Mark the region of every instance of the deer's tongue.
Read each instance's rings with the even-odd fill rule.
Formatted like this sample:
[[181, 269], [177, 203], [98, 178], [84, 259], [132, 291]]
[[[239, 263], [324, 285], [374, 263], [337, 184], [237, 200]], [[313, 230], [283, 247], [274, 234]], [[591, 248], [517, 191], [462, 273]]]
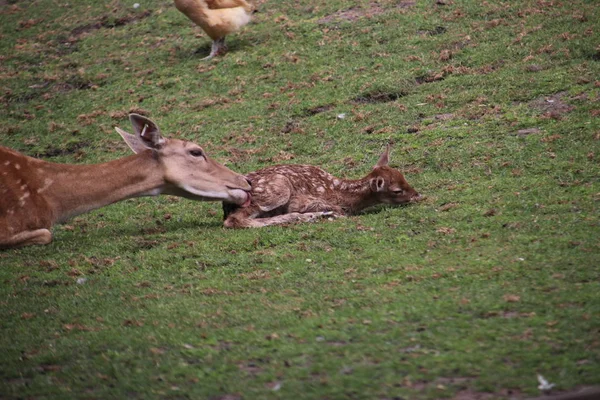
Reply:
[[248, 191], [247, 193], [247, 198], [245, 202], [240, 206], [243, 207], [248, 207], [250, 205], [251, 201], [252, 197], [251, 199], [251, 195]]

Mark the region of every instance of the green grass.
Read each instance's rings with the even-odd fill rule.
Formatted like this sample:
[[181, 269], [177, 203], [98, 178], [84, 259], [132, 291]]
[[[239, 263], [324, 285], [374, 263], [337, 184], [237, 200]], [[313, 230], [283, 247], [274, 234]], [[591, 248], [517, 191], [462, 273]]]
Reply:
[[113, 126], [129, 129], [126, 113], [141, 109], [157, 122], [166, 136], [197, 140], [215, 158], [240, 173], [281, 162], [316, 164], [339, 176], [356, 178], [367, 174], [387, 142], [395, 142], [391, 161], [428, 200], [402, 208], [377, 207], [357, 217], [300, 225], [252, 230], [223, 230], [220, 205], [164, 197], [129, 200], [76, 218], [56, 228], [52, 245], [0, 251], [0, 398], [335, 399], [339, 398], [406, 399], [532, 397], [540, 394], [536, 374], [544, 375], [560, 392], [600, 383], [600, 231], [599, 227], [600, 175], [600, 10], [595, 1], [446, 1], [444, 6], [432, 1], [262, 1], [252, 25], [227, 39], [231, 50], [225, 57], [204, 63], [211, 42], [168, 1], [144, 1], [136, 10], [126, 1], [0, 2], [0, 144], [55, 162], [94, 163], [129, 154]]

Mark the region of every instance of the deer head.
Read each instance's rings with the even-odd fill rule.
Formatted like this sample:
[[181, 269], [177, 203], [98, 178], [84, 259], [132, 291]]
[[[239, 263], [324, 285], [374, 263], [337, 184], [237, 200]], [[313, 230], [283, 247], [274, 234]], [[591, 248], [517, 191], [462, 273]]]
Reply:
[[176, 139], [167, 139], [162, 137], [159, 128], [152, 120], [137, 114], [130, 114], [130, 118], [135, 134], [130, 134], [119, 128], [115, 128], [135, 154], [147, 151], [152, 152], [153, 158], [159, 162], [164, 178], [164, 184], [159, 193], [169, 194], [196, 200], [216, 201], [224, 200], [236, 204], [243, 204], [249, 200], [250, 185], [245, 177], [232, 171], [211, 159], [201, 147], [194, 143]]
[[421, 195], [409, 185], [402, 174], [396, 169], [389, 167], [389, 156], [390, 146], [388, 145], [386, 149], [381, 155], [377, 163], [369, 175], [369, 181], [371, 190], [379, 202], [387, 204], [398, 205], [421, 200]]

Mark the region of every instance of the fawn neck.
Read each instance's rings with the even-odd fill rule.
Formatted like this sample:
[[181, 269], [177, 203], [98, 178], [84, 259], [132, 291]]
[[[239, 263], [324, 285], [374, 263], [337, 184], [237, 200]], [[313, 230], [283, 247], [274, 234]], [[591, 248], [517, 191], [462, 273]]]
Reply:
[[377, 201], [370, 188], [370, 177], [368, 176], [361, 179], [353, 180], [343, 179], [336, 189], [338, 193], [341, 208], [351, 213], [356, 213], [370, 206], [377, 204]]

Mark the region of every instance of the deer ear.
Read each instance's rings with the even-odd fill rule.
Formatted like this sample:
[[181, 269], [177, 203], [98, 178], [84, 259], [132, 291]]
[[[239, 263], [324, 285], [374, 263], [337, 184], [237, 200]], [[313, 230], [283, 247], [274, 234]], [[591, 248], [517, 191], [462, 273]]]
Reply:
[[385, 181], [383, 177], [379, 176], [371, 179], [370, 184], [371, 190], [374, 192], [380, 192], [384, 190], [385, 188]]
[[385, 151], [381, 154], [379, 159], [376, 165], [376, 167], [380, 167], [387, 166], [389, 162], [389, 153], [391, 146], [388, 144]]
[[137, 136], [128, 133], [116, 126], [115, 129], [121, 136], [134, 153], [139, 153], [149, 149]]
[[132, 113], [129, 117], [134, 129], [136, 137], [146, 148], [158, 150], [166, 141], [161, 135], [160, 130], [154, 122], [148, 118], [138, 114]]

